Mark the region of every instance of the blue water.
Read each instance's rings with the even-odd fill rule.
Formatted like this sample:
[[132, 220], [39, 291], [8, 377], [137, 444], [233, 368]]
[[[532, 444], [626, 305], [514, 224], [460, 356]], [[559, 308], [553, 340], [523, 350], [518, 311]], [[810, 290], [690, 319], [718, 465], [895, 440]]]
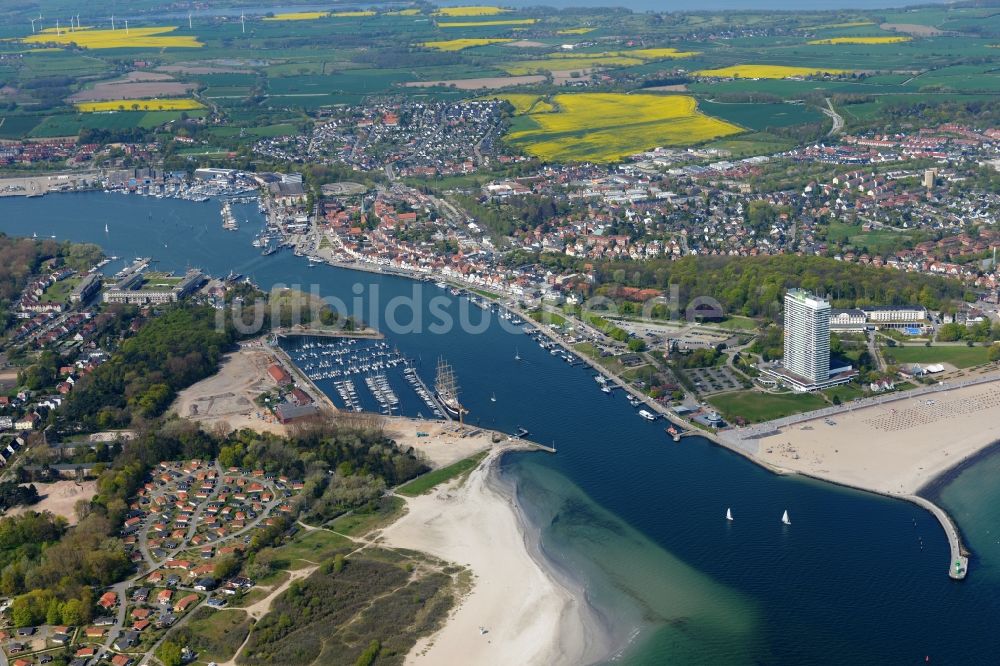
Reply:
[[[641, 629], [622, 661], [641, 664], [918, 664], [928, 656], [937, 664], [994, 664], [1000, 643], [1000, 547], [987, 531], [996, 523], [1000, 492], [993, 488], [1000, 459], [990, 458], [959, 476], [941, 492], [946, 505], [959, 507], [958, 522], [976, 550], [969, 579], [956, 583], [947, 579], [948, 546], [932, 516], [909, 504], [802, 479], [776, 476], [697, 437], [674, 444], [657, 424], [639, 418], [620, 393], [610, 397], [600, 392], [589, 371], [556, 359], [521, 332], [506, 330], [495, 318], [473, 333], [458, 327], [445, 334], [426, 332], [387, 336], [400, 352], [428, 366], [444, 355], [456, 369], [470, 421], [509, 432], [523, 425], [537, 442], [557, 445], [558, 454], [519, 454], [506, 457], [502, 476], [515, 485], [526, 515], [540, 532], [542, 547], [557, 566], [586, 583], [588, 596], [619, 638]], [[220, 276], [235, 271], [253, 276], [259, 284], [313, 285], [368, 313], [364, 319], [378, 325], [390, 298], [416, 295], [416, 312], [424, 323], [467, 312], [474, 323], [483, 312], [437, 288], [403, 279], [308, 264], [286, 252], [264, 258], [249, 244], [260, 222], [253, 206], [236, 207], [239, 220], [251, 220], [235, 233], [222, 231], [217, 205], [89, 193], [0, 200], [0, 230], [10, 234], [47, 236], [100, 243], [110, 256], [153, 256], [165, 270], [196, 266]], [[788, 508], [793, 525], [782, 527], [778, 517]], [[731, 525], [722, 518], [729, 505], [737, 518]]]

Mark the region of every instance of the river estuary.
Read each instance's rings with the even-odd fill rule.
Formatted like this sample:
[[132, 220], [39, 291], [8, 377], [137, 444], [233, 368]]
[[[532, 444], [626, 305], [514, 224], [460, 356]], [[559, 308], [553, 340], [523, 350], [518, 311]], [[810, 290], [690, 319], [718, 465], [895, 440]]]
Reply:
[[[263, 222], [254, 205], [235, 206], [241, 229], [230, 233], [221, 228], [218, 204], [95, 193], [0, 199], [0, 232], [98, 243], [110, 257], [151, 256], [164, 271], [197, 267], [219, 277], [235, 271], [252, 277], [261, 287], [318, 285], [321, 294], [363, 304], [367, 322], [379, 327], [386, 303], [396, 296], [414, 297], [419, 316], [431, 322], [430, 299], [457, 321], [464, 310], [478, 331], [387, 333], [387, 340], [404, 355], [419, 360], [424, 381], [433, 382], [435, 360], [443, 354], [456, 370], [471, 422], [509, 432], [525, 426], [537, 442], [557, 445], [558, 454], [511, 454], [505, 458], [501, 478], [515, 487], [522, 512], [540, 533], [542, 548], [555, 567], [584, 583], [591, 601], [619, 637], [632, 640], [617, 661], [632, 664], [924, 664], [995, 663], [1000, 642], [1000, 506], [1000, 456], [988, 455], [942, 486], [939, 498], [955, 517], [974, 554], [969, 579], [951, 582], [942, 569], [949, 556], [946, 538], [933, 516], [910, 504], [795, 477], [778, 477], [698, 437], [675, 444], [663, 431], [664, 423], [643, 421], [619, 391], [609, 397], [598, 389], [590, 369], [572, 366], [549, 354], [523, 333], [509, 330], [465, 299], [408, 279], [309, 264], [287, 251], [264, 258], [250, 243]], [[788, 509], [793, 525], [783, 527], [778, 518]], [[106, 267], [111, 273], [123, 268], [124, 258]], [[724, 520], [725, 508], [732, 507], [736, 521]]]

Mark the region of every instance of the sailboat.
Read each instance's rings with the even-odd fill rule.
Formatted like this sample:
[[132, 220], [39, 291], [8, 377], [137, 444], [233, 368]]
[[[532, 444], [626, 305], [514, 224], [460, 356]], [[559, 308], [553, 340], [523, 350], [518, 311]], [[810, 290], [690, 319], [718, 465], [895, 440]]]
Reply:
[[496, 402], [495, 392], [492, 394], [491, 395], [491, 402]]
[[105, 233], [109, 233], [109, 227], [107, 223], [105, 225]]
[[521, 358], [519, 354], [519, 351], [516, 347], [515, 354], [514, 360], [519, 361], [521, 360]]
[[726, 518], [729, 522], [734, 520], [732, 515], [731, 508], [727, 508], [726, 514]]
[[787, 510], [785, 510], [782, 517], [781, 522], [786, 525], [790, 525], [791, 523], [790, 522], [789, 515]]

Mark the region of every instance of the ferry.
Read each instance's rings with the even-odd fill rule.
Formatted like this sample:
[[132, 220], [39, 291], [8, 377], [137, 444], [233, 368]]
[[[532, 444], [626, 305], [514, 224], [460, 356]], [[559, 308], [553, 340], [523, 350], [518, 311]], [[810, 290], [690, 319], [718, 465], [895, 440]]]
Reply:
[[647, 420], [652, 421], [656, 420], [656, 415], [644, 409], [637, 412], [640, 416]]

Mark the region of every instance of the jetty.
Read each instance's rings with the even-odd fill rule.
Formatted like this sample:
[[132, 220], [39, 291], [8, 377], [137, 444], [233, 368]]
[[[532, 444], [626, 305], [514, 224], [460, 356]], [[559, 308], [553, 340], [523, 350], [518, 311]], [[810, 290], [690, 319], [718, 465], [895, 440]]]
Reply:
[[957, 526], [951, 518], [942, 508], [930, 501], [917, 495], [912, 495], [905, 498], [932, 513], [938, 520], [944, 530], [948, 540], [950, 550], [949, 577], [955, 580], [962, 580], [966, 577], [968, 570], [968, 552], [963, 546]]

